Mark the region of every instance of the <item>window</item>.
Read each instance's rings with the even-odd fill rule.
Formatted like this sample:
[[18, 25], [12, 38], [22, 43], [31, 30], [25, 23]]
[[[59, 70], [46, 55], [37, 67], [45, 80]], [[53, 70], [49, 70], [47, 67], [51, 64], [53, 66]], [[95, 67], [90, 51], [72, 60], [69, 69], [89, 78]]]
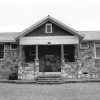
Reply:
[[99, 58], [100, 60], [100, 44], [96, 43], [95, 44], [95, 58]]
[[4, 58], [4, 44], [0, 44], [0, 60], [3, 60]]
[[18, 49], [18, 45], [16, 43], [12, 43], [14, 44], [11, 44], [11, 50], [17, 50]]
[[80, 47], [82, 49], [88, 49], [89, 47], [89, 46], [88, 42], [81, 42]]
[[52, 24], [46, 24], [45, 29], [45, 33], [52, 33]]

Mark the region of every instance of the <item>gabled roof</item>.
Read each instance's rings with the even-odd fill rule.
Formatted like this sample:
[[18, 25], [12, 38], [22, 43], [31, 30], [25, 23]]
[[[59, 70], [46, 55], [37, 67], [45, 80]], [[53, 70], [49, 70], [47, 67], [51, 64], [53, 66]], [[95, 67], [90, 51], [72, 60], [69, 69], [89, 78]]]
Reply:
[[79, 34], [83, 34], [84, 36], [83, 40], [89, 40], [93, 41], [96, 40], [100, 40], [100, 31], [79, 31]]
[[20, 33], [18, 32], [0, 32], [0, 42], [16, 42], [15, 38], [13, 37], [16, 35]]
[[48, 15], [48, 16], [36, 23], [26, 29], [20, 33], [15, 36], [15, 38], [17, 38], [18, 40], [18, 38], [23, 36], [27, 34], [35, 29], [49, 21], [60, 27], [65, 30], [79, 37], [84, 37], [81, 35], [77, 33], [79, 32], [66, 25], [52, 17]]
[[90, 40], [91, 41], [99, 40], [100, 42], [100, 31], [77, 31], [64, 24], [50, 16], [48, 16], [46, 17], [33, 25], [24, 30], [25, 31], [19, 32], [0, 32], [0, 42], [16, 42], [16, 38], [17, 39], [22, 36], [23, 36], [28, 33], [42, 25], [49, 21], [57, 25], [67, 31], [70, 32], [75, 35], [81, 37], [83, 37], [83, 40], [86, 41]]

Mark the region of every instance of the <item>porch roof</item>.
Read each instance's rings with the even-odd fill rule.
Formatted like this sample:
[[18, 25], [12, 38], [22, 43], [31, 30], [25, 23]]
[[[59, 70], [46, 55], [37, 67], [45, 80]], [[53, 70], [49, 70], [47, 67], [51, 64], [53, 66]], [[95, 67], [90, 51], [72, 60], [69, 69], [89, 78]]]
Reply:
[[79, 44], [79, 38], [75, 36], [41, 36], [39, 37], [21, 37], [20, 40], [20, 45], [44, 45], [51, 44], [55, 45], [60, 44]]

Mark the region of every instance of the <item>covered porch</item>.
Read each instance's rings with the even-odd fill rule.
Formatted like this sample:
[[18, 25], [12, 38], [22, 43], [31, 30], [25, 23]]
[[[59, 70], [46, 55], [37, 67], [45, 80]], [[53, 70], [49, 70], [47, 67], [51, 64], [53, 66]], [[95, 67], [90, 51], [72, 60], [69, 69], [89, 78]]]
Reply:
[[[76, 71], [77, 67], [78, 49], [79, 43], [79, 39], [76, 37], [72, 37], [65, 36], [61, 37], [41, 37], [41, 40], [40, 37], [27, 37], [22, 37], [20, 40], [20, 49], [19, 53], [20, 53], [19, 72], [19, 78], [30, 79], [35, 79], [40, 75], [58, 75], [56, 74], [63, 76], [61, 77], [65, 77], [65, 73], [73, 74], [76, 74], [71, 77], [76, 77], [77, 72]], [[70, 72], [65, 72], [71, 69], [73, 68], [73, 72], [69, 71]], [[20, 70], [25, 70], [24, 73], [25, 74], [21, 75], [23, 72]], [[69, 68], [69, 66], [70, 64], [72, 68]], [[29, 76], [27, 76], [27, 73], [29, 73]], [[30, 38], [31, 38], [31, 42], [30, 39]], [[75, 70], [75, 73], [74, 72]]]

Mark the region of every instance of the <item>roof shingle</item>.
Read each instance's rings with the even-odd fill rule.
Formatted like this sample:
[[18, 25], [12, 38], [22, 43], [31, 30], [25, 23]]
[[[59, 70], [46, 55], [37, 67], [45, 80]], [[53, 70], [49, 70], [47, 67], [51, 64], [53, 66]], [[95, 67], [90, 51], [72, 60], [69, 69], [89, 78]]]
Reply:
[[4, 33], [6, 32], [1, 32], [0, 35], [0, 42], [16, 42], [14, 36], [18, 34], [18, 32], [8, 32]]
[[83, 40], [90, 40], [94, 41], [95, 40], [100, 40], [100, 31], [79, 31], [79, 34], [83, 34], [84, 36]]

